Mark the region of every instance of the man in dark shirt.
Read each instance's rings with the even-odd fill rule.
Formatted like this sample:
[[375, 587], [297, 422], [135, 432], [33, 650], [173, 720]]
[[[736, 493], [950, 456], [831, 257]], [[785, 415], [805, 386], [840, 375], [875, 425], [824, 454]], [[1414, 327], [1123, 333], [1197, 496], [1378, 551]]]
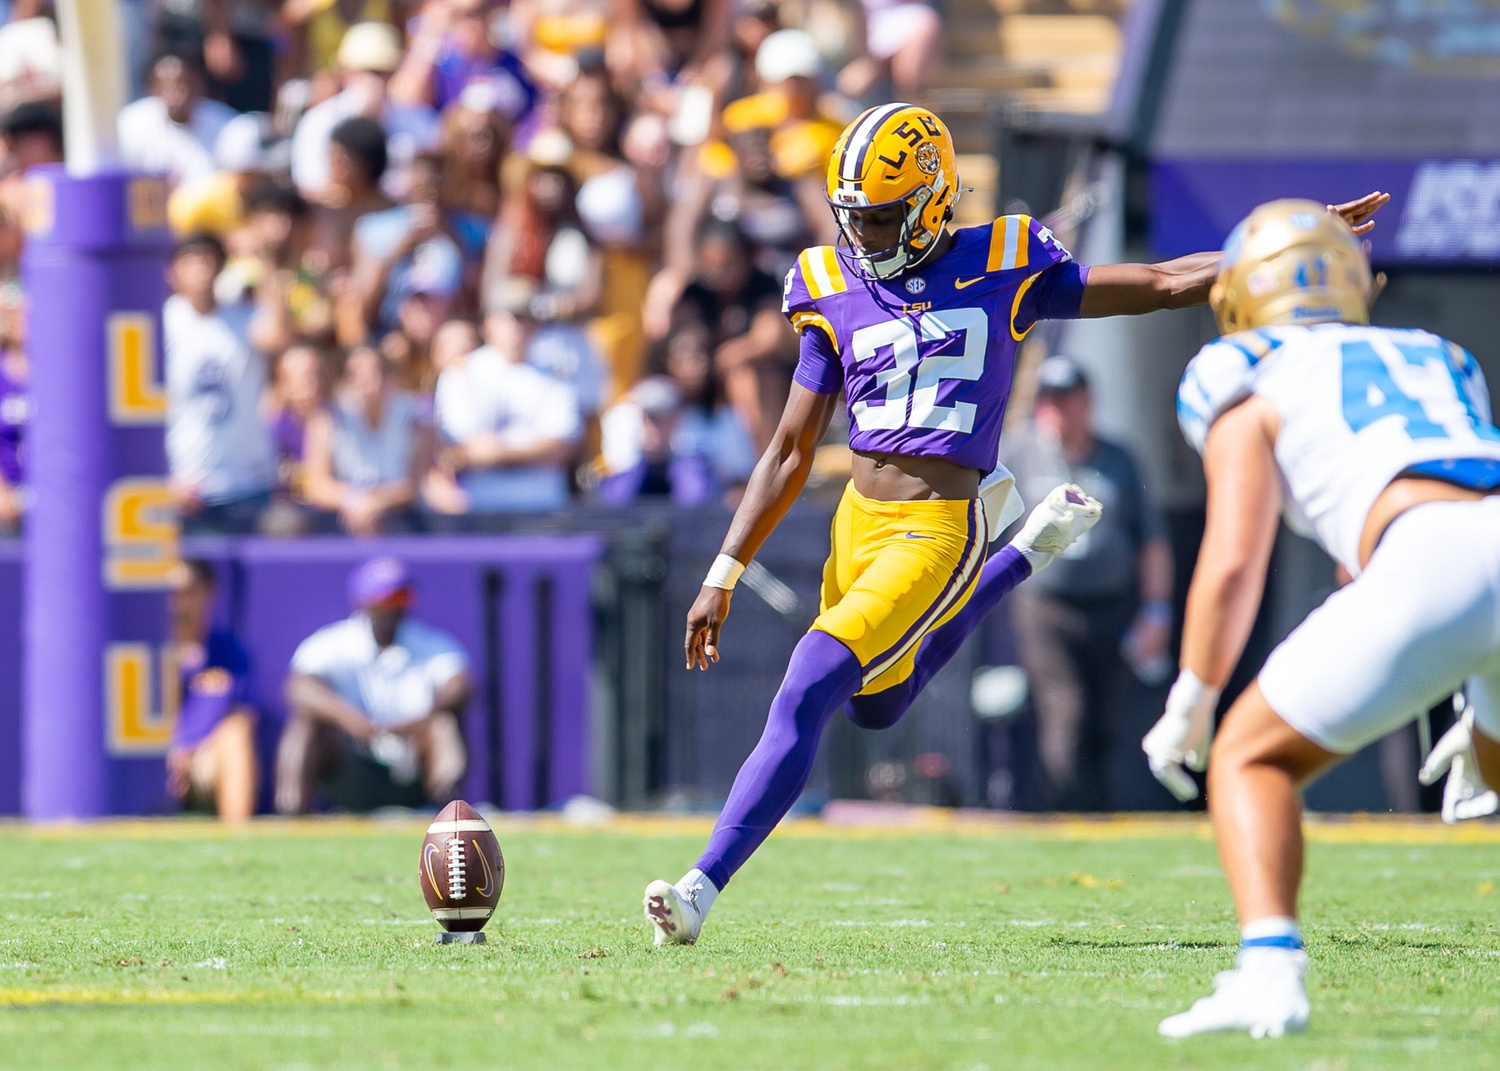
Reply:
[[1094, 435], [1089, 382], [1074, 360], [1056, 355], [1044, 361], [1038, 375], [1038, 394], [1029, 433], [1008, 440], [1004, 459], [1025, 502], [1040, 501], [1058, 482], [1074, 482], [1104, 505], [1102, 521], [1065, 551], [1050, 569], [1022, 585], [1012, 596], [1012, 615], [1021, 663], [1027, 674], [1038, 721], [1038, 745], [1046, 806], [1059, 810], [1098, 810], [1110, 807], [1109, 760], [1122, 699], [1128, 695], [1126, 661], [1148, 683], [1170, 674], [1172, 559], [1161, 514], [1145, 488], [1135, 461], [1123, 447]]
[[173, 742], [167, 757], [168, 790], [187, 808], [213, 810], [226, 822], [244, 821], [253, 814], [256, 796], [257, 767], [254, 743], [255, 710], [252, 697], [249, 656], [235, 635], [212, 625], [217, 577], [212, 564], [201, 560], [185, 560], [174, 574], [171, 601], [172, 638], [180, 674], [180, 704]]
[[751, 247], [736, 223], [710, 218], [698, 233], [695, 280], [682, 293], [673, 318], [675, 324], [696, 321], [705, 324], [713, 335], [715, 372], [724, 386], [725, 397], [749, 429], [758, 453], [768, 444], [785, 403], [797, 354], [797, 338], [781, 311], [782, 283], [753, 267]]

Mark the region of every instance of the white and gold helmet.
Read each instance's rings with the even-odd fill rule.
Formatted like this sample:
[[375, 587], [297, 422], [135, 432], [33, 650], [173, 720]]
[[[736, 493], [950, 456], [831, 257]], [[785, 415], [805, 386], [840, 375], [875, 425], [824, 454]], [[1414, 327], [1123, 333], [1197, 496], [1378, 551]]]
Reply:
[[1360, 242], [1349, 225], [1323, 205], [1310, 200], [1284, 199], [1261, 204], [1236, 226], [1225, 243], [1219, 273], [1208, 298], [1221, 330], [1225, 334], [1271, 325], [1302, 325], [1331, 322], [1368, 324], [1373, 282], [1370, 266]]

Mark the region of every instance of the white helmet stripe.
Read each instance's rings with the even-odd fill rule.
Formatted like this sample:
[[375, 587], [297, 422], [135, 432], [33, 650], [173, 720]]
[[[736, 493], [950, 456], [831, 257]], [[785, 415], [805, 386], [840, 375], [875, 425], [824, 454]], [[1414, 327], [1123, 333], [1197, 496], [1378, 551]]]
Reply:
[[841, 182], [848, 183], [858, 181], [865, 155], [875, 134], [888, 117], [911, 105], [899, 102], [871, 109], [855, 128], [845, 145], [840, 162], [839, 173]]

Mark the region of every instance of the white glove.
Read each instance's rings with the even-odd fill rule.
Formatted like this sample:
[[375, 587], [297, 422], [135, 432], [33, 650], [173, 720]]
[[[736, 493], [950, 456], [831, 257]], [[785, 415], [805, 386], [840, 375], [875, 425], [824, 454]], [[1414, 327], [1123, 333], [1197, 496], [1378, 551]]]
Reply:
[[1151, 772], [1179, 801], [1186, 802], [1197, 797], [1199, 792], [1196, 782], [1184, 772], [1183, 765], [1199, 773], [1206, 768], [1211, 740], [1213, 717], [1221, 691], [1206, 684], [1189, 670], [1183, 668], [1169, 693], [1164, 714], [1142, 740], [1142, 748], [1147, 756]]
[[1500, 797], [1486, 786], [1480, 775], [1472, 745], [1473, 707], [1467, 704], [1461, 717], [1436, 743], [1418, 775], [1421, 784], [1431, 785], [1446, 771], [1448, 776], [1443, 795], [1442, 820], [1451, 824], [1496, 813], [1500, 808]]
[[1031, 563], [1033, 574], [1044, 568], [1098, 522], [1102, 514], [1102, 504], [1089, 496], [1076, 484], [1062, 484], [1052, 490], [1040, 504], [1035, 507], [1022, 528], [1010, 543]]

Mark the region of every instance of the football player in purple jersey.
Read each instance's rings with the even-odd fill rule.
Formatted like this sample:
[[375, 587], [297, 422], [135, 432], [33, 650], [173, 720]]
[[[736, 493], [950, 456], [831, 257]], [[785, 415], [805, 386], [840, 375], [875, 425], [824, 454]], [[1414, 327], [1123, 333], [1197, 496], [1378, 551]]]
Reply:
[[[948, 230], [960, 189], [952, 138], [938, 116], [923, 108], [897, 103], [869, 109], [844, 130], [828, 164], [826, 195], [841, 231], [841, 245], [806, 249], [785, 279], [784, 311], [800, 334], [800, 358], [785, 411], [686, 621], [685, 660], [690, 669], [718, 662], [720, 635], [738, 576], [800, 492], [842, 392], [849, 410], [852, 477], [834, 519], [818, 617], [793, 653], [761, 739], [741, 768], [703, 856], [679, 882], [654, 881], [646, 889], [645, 908], [658, 944], [693, 943], [716, 896], [783, 817], [806, 785], [825, 724], [841, 706], [861, 728], [894, 726], [924, 685], [1007, 592], [1055, 557], [1098, 520], [1100, 506], [1074, 487], [1059, 487], [1039, 505], [1011, 544], [988, 556], [989, 539], [1020, 512], [1006, 472], [997, 466], [998, 442], [1018, 344], [1038, 321], [1144, 313], [1205, 303], [1218, 269], [1219, 253], [1202, 253], [1159, 264], [1079, 266], [1043, 224], [1025, 215], [1002, 216], [988, 226]], [[1331, 209], [1362, 232], [1388, 195], [1375, 193]]]

